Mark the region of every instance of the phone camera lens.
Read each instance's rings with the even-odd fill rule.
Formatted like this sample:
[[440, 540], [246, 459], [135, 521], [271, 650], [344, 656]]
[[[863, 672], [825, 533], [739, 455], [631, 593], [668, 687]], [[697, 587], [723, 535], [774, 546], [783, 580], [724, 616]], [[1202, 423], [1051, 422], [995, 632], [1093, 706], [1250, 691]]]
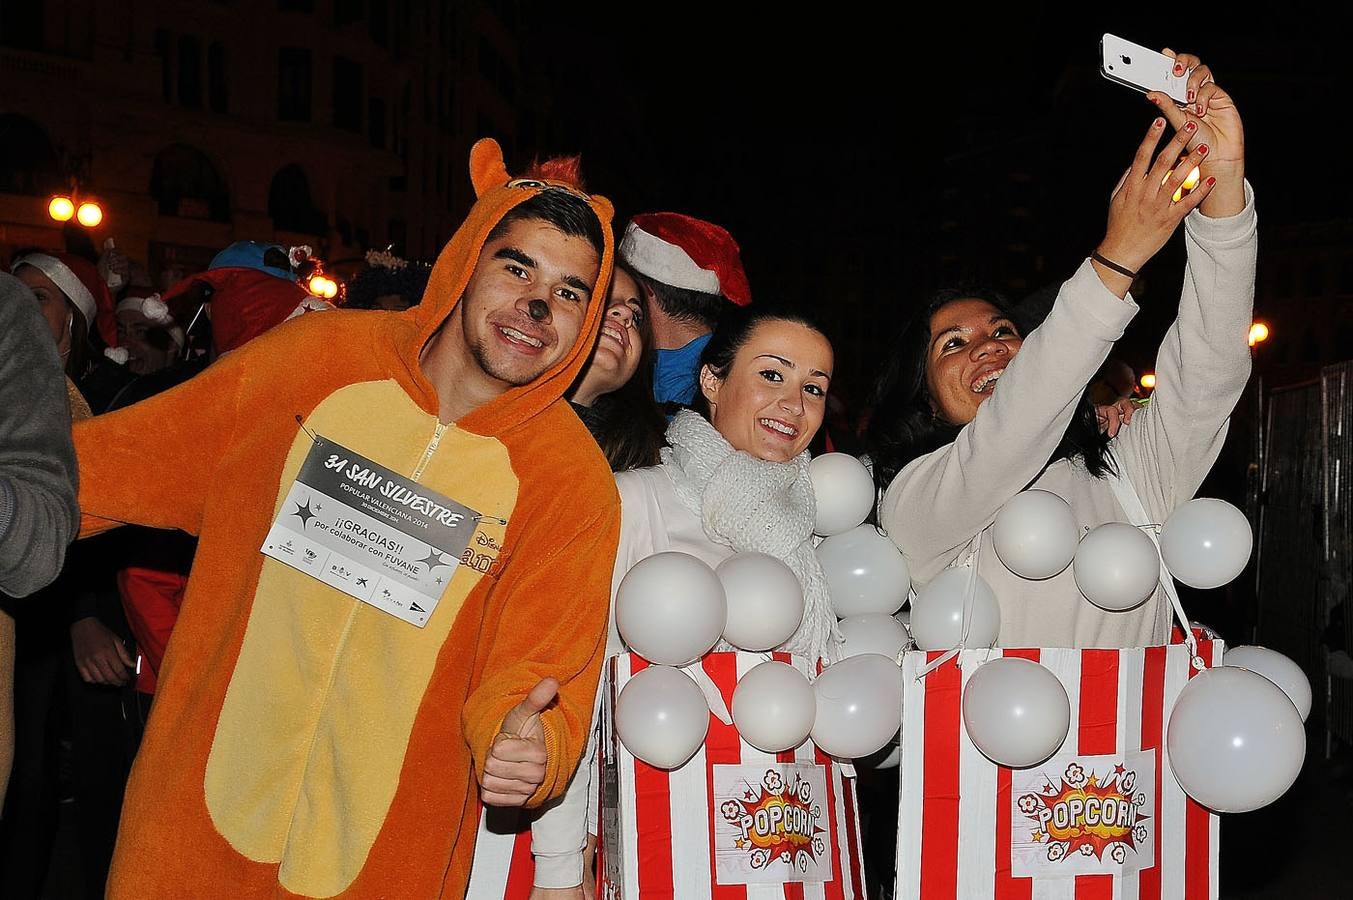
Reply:
[[1132, 65], [1130, 57], [1126, 56], [1127, 55], [1123, 55], [1119, 57], [1125, 65]]

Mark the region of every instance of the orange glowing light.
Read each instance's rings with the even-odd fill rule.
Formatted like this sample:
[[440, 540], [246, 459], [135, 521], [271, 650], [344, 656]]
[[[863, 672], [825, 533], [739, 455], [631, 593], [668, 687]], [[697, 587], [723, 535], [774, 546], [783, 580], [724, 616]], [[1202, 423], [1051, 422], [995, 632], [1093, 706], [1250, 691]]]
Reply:
[[75, 214], [75, 205], [69, 197], [61, 196], [55, 196], [50, 200], [48, 208], [49, 216], [54, 220], [58, 222], [65, 222], [70, 220]]
[[1157, 382], [1156, 375], [1150, 371], [1142, 375], [1140, 379], [1140, 385], [1145, 389], [1150, 390], [1155, 388]]
[[1266, 341], [1270, 335], [1270, 329], [1264, 322], [1254, 322], [1250, 329], [1248, 339], [1249, 346], [1253, 347], [1262, 342]]
[[335, 281], [322, 274], [316, 274], [311, 276], [308, 282], [308, 290], [314, 295], [326, 299], [333, 299], [338, 294], [338, 286]]
[[[1187, 192], [1192, 191], [1198, 184], [1201, 176], [1199, 167], [1194, 166], [1191, 171], [1184, 181], [1182, 185], [1174, 194], [1172, 200], [1175, 202], [1179, 202]], [[1168, 181], [1173, 174], [1172, 172], [1166, 176], [1163, 182]]]
[[76, 213], [76, 220], [83, 226], [87, 228], [92, 228], [96, 227], [102, 223], [104, 216], [102, 208], [96, 203], [87, 201], [80, 204]]

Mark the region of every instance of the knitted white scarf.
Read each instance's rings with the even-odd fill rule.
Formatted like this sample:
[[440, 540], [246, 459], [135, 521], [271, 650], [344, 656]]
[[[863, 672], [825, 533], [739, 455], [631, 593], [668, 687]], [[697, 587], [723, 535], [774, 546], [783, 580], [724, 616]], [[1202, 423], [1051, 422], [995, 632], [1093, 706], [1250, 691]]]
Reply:
[[[823, 572], [813, 550], [812, 531], [815, 520], [815, 499], [808, 467], [810, 457], [806, 451], [789, 463], [767, 462], [735, 450], [711, 424], [697, 413], [682, 409], [670, 423], [666, 435], [669, 446], [660, 453], [682, 503], [701, 518], [705, 533], [710, 539], [738, 551], [761, 552], [781, 560], [795, 573], [804, 591], [805, 611], [799, 629], [778, 649], [816, 660], [834, 661], [838, 655], [834, 615]], [[721, 642], [716, 649], [735, 649]]]

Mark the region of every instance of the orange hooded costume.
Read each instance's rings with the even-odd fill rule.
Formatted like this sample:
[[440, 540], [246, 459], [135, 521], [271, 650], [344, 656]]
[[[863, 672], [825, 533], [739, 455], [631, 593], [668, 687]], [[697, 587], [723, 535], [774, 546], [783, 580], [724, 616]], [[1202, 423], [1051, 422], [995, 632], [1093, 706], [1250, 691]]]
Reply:
[[[558, 702], [542, 715], [550, 764], [531, 806], [562, 793], [584, 748], [604, 647], [611, 574], [619, 526], [618, 498], [605, 459], [561, 396], [586, 362], [603, 312], [613, 253], [610, 203], [590, 198], [605, 234], [600, 273], [577, 342], [549, 371], [450, 424], [439, 424], [437, 392], [420, 370], [419, 353], [456, 307], [491, 230], [511, 208], [551, 187], [540, 181], [511, 182], [496, 143], [481, 140], [471, 152], [471, 173], [479, 199], [435, 265], [422, 305], [403, 313], [353, 311], [301, 317], [228, 354], [195, 379], [165, 394], [81, 425], [75, 431], [85, 535], [123, 522], [182, 529], [201, 537], [181, 614], [166, 656], [153, 714], [129, 784], [108, 892], [109, 898], [460, 897], [467, 881], [479, 813], [473, 765], [480, 773], [505, 715], [545, 676], [561, 681]], [[486, 515], [426, 627], [416, 628], [259, 552], [312, 441], [296, 417], [315, 432]]]

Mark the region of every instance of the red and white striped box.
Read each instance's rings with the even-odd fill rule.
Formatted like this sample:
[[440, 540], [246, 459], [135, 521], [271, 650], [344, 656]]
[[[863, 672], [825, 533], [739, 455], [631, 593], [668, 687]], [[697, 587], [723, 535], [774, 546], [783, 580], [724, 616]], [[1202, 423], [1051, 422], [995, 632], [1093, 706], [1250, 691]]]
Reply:
[[518, 809], [480, 806], [480, 820], [470, 878], [466, 893], [467, 900], [528, 900], [534, 883], [534, 861], [531, 850], [531, 812]]
[[[614, 900], [866, 900], [855, 784], [842, 765], [807, 742], [795, 751], [767, 754], [742, 741], [735, 728], [712, 716], [705, 744], [680, 769], [662, 771], [634, 758], [614, 733], [612, 714], [617, 697], [629, 679], [648, 665], [631, 653], [608, 660], [602, 699], [602, 714], [599, 896]], [[733, 692], [740, 676], [770, 657], [791, 664], [808, 675], [808, 663], [789, 654], [709, 653], [700, 664], [731, 710]]]
[[[917, 651], [905, 654], [896, 897], [900, 900], [1213, 900], [1218, 897], [1218, 817], [1187, 797], [1171, 773], [1164, 733], [1174, 702], [1194, 671], [1185, 645], [1125, 649], [967, 650], [922, 677], [919, 672], [942, 653]], [[966, 681], [983, 662], [1001, 655], [1036, 660], [1059, 677], [1072, 703], [1068, 741], [1049, 762], [1016, 771], [990, 762], [969, 740], [962, 720], [961, 697]], [[1198, 643], [1198, 653], [1209, 667], [1220, 664], [1224, 645], [1217, 641]]]

